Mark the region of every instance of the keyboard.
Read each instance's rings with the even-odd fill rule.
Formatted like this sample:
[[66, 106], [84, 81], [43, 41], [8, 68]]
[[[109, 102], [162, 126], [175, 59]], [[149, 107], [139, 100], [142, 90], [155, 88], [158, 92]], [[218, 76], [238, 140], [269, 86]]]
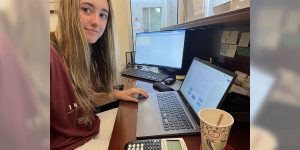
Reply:
[[144, 79], [153, 81], [157, 82], [161, 82], [165, 80], [165, 79], [169, 77], [169, 75], [156, 73], [155, 72], [142, 70], [141, 69], [127, 68], [129, 69], [125, 69], [122, 73], [122, 75], [132, 76], [135, 77]]
[[165, 131], [176, 130], [189, 129], [193, 129], [192, 123], [191, 123], [184, 110], [176, 96], [175, 93], [171, 93], [167, 92], [169, 93], [158, 93], [157, 96], [159, 107], [164, 128]]

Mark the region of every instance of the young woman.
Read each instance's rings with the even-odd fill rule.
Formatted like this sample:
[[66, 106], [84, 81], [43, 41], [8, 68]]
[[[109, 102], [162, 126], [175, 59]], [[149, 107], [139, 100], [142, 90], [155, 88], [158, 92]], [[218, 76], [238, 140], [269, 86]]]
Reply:
[[82, 145], [98, 134], [100, 121], [94, 112], [94, 107], [119, 99], [126, 101], [138, 102], [132, 95], [135, 94], [141, 94], [147, 97], [148, 95], [143, 89], [137, 88], [121, 91], [117, 91], [112, 88], [116, 83], [116, 70], [114, 50], [112, 23], [112, 12], [110, 0], [62, 0], [59, 2], [58, 17], [59, 21], [57, 30], [54, 36], [51, 36], [50, 54], [51, 82], [51, 134], [51, 149], [73, 149]]

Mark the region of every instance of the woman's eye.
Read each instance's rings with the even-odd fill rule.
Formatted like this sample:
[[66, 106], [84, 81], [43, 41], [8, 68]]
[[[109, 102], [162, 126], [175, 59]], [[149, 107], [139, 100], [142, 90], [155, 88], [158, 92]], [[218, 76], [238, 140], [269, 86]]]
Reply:
[[89, 14], [92, 12], [92, 9], [86, 7], [82, 7], [81, 10], [86, 13]]
[[100, 16], [100, 18], [105, 19], [109, 18], [107, 17], [109, 16], [105, 13], [101, 13]]

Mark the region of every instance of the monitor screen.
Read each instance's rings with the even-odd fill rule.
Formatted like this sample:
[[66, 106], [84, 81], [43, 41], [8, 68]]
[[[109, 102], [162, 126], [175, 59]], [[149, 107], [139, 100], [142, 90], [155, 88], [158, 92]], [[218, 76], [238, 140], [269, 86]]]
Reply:
[[184, 96], [197, 115], [202, 108], [217, 108], [223, 97], [228, 89], [232, 83], [234, 79], [234, 74], [217, 68], [207, 62], [201, 61], [194, 59], [182, 84], [180, 91]]
[[135, 57], [135, 63], [138, 64], [156, 66], [168, 68], [173, 68], [180, 69], [182, 66], [182, 61], [184, 45], [185, 37], [185, 30], [175, 30], [174, 31], [170, 31], [148, 32], [138, 33], [136, 34]]

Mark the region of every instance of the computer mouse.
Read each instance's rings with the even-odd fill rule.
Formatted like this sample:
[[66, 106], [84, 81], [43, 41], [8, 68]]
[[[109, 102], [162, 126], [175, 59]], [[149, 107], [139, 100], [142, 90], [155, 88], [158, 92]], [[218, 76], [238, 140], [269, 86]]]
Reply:
[[137, 99], [140, 100], [146, 99], [148, 97], [143, 96], [145, 95], [139, 94], [138, 95]]
[[170, 85], [174, 84], [176, 80], [173, 78], [168, 78], [164, 80], [164, 84], [166, 85]]
[[142, 100], [148, 98], [146, 97], [141, 94], [134, 94], [133, 97], [139, 100]]

